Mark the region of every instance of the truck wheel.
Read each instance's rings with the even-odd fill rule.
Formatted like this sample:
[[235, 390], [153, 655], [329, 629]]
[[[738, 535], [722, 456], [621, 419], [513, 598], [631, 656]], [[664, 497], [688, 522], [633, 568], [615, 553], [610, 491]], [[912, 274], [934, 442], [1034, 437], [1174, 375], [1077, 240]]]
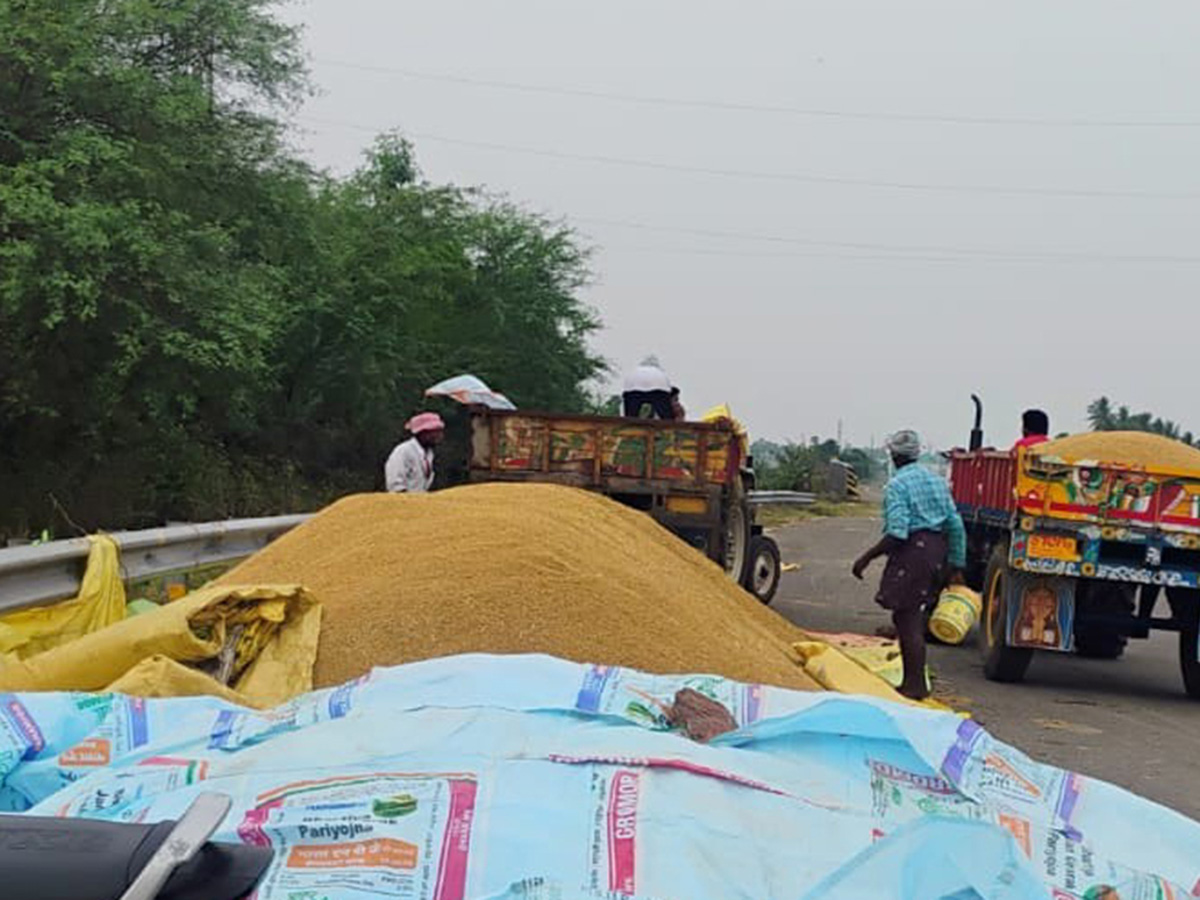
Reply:
[[1169, 589], [1168, 593], [1173, 617], [1182, 623], [1179, 640], [1179, 659], [1185, 690], [1189, 697], [1200, 700], [1200, 661], [1197, 657], [1200, 646], [1200, 591], [1181, 589]]
[[764, 604], [769, 605], [775, 595], [781, 579], [781, 555], [777, 544], [773, 539], [764, 535], [757, 535], [750, 541], [750, 562], [745, 584], [746, 589]]
[[728, 577], [737, 584], [744, 584], [750, 557], [751, 525], [748, 504], [736, 499], [730, 506], [726, 516], [724, 540], [724, 568]]
[[984, 606], [979, 639], [984, 665], [985, 677], [993, 681], [1014, 683], [1023, 680], [1033, 655], [1032, 649], [1010, 647], [1006, 642], [1007, 604], [1007, 592], [1011, 571], [1008, 564], [1008, 545], [1002, 542], [994, 548], [987, 567], [984, 584]]
[[[1128, 641], [1127, 637], [1110, 627], [1090, 625], [1078, 618], [1079, 610], [1074, 635], [1076, 653], [1081, 656], [1096, 659], [1117, 659], [1123, 654]], [[1088, 586], [1086, 611], [1107, 615], [1130, 615], [1135, 609], [1133, 586], [1116, 583], [1091, 582]]]

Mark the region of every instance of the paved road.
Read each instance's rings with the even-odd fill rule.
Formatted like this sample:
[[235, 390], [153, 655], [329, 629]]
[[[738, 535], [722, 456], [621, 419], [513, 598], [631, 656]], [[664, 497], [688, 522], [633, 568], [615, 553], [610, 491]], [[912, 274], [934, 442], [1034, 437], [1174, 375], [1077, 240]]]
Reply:
[[[1123, 660], [1097, 661], [1054, 654], [1037, 654], [1024, 684], [1006, 685], [985, 681], [973, 636], [963, 647], [931, 647], [931, 660], [939, 679], [939, 693], [952, 695], [956, 706], [970, 710], [993, 734], [1046, 762], [1105, 779], [1200, 819], [1200, 768], [1200, 704], [1183, 695], [1177, 659], [1177, 635], [1156, 631], [1148, 641], [1133, 641]], [[873, 602], [873, 583], [859, 583], [848, 573], [854, 558], [877, 537], [879, 525], [874, 519], [820, 519], [774, 531], [786, 562], [801, 563], [800, 571], [786, 574], [772, 607], [798, 624], [822, 630], [870, 633], [890, 619]], [[872, 566], [871, 575], [878, 577], [881, 561]]]

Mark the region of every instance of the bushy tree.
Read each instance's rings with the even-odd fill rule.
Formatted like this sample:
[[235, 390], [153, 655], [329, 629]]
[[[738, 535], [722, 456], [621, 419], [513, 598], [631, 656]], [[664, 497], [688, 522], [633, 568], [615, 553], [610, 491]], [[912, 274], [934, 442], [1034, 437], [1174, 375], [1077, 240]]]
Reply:
[[586, 344], [598, 320], [577, 296], [588, 275], [586, 256], [568, 228], [530, 215], [504, 200], [422, 181], [412, 147], [396, 136], [380, 140], [359, 173], [342, 182], [317, 174], [287, 152], [276, 113], [307, 90], [296, 31], [272, 18], [269, 0], [114, 0], [64, 3], [0, 0], [0, 533], [53, 524], [52, 495], [88, 528], [145, 524], [169, 517], [202, 518], [281, 511], [312, 505], [343, 489], [373, 487], [383, 452], [430, 382], [471, 370], [524, 404], [575, 410], [586, 402], [585, 385], [603, 366]]

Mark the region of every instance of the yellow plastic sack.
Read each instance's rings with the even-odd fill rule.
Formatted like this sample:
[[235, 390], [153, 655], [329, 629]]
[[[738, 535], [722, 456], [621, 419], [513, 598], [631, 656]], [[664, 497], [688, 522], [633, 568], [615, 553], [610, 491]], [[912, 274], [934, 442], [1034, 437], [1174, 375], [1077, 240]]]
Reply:
[[126, 599], [120, 570], [119, 547], [114, 539], [106, 535], [91, 536], [88, 560], [78, 596], [52, 605], [19, 610], [0, 616], [0, 658], [25, 659], [104, 628], [124, 618]]
[[883, 680], [894, 688], [898, 688], [903, 681], [903, 665], [897, 640], [873, 636], [850, 633], [830, 633], [807, 629], [803, 632], [809, 640], [821, 642], [833, 646], [857, 664]]
[[932, 698], [917, 702], [905, 697], [883, 678], [835, 646], [822, 640], [810, 640], [794, 643], [793, 647], [800, 656], [806, 673], [828, 690], [849, 694], [865, 695], [904, 704], [945, 711], [950, 709]]
[[[0, 660], [0, 690], [71, 690], [94, 691], [116, 688], [144, 696], [211, 694], [255, 707], [271, 707], [311, 689], [320, 630], [321, 607], [305, 589], [296, 585], [220, 586], [205, 587], [155, 611], [130, 618], [27, 660]], [[224, 665], [227, 677], [223, 682], [211, 677]]]
[[728, 404], [721, 404], [706, 411], [701, 417], [702, 422], [712, 423], [725, 420], [731, 423], [738, 438], [743, 459], [749, 455], [749, 433], [743, 424], [733, 416], [731, 409]]

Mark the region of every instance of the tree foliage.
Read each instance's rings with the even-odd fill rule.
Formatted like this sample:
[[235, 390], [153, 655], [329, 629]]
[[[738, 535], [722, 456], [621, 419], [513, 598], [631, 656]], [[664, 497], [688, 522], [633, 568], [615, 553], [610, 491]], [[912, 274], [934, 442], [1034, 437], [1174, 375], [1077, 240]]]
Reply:
[[307, 90], [296, 31], [272, 18], [267, 0], [111, 0], [77, 3], [0, 0], [0, 498], [0, 532], [42, 527], [51, 522], [51, 494], [87, 527], [141, 524], [169, 517], [199, 518], [278, 511], [312, 503], [340, 489], [374, 487], [381, 458], [431, 382], [467, 370], [489, 380], [520, 404], [575, 409], [586, 403], [585, 384], [603, 368], [586, 343], [599, 322], [578, 296], [588, 276], [587, 259], [569, 230], [478, 192], [429, 184], [421, 178], [412, 146], [395, 136], [380, 139], [357, 174], [341, 181], [317, 174], [287, 151], [276, 114]]
[[839, 446], [835, 439], [823, 440], [813, 437], [808, 445], [791, 442], [780, 444], [763, 440], [755, 441], [751, 449], [755, 465], [756, 483], [765, 490], [821, 491], [829, 463], [835, 459], [852, 465], [861, 481], [869, 481], [878, 475], [878, 467], [870, 451], [860, 448]]
[[1126, 406], [1115, 407], [1107, 397], [1101, 397], [1089, 405], [1087, 412], [1092, 431], [1142, 431], [1160, 435], [1190, 444], [1196, 444], [1195, 436], [1174, 421], [1164, 419], [1147, 412], [1134, 413]]

